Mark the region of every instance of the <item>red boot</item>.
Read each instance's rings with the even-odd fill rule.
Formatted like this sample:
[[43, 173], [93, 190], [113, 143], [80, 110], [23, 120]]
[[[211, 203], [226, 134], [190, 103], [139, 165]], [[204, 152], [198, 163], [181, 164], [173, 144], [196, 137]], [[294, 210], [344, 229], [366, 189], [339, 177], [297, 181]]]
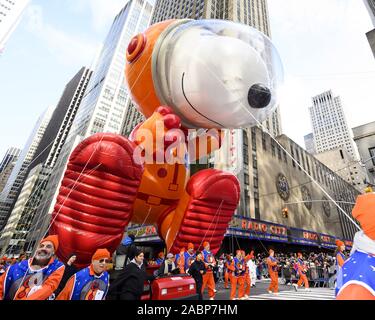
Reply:
[[167, 249], [171, 252], [178, 252], [179, 248], [186, 246], [189, 242], [193, 243], [196, 249], [202, 248], [203, 241], [209, 241], [211, 246], [211, 251], [214, 255], [219, 250], [230, 221], [238, 205], [240, 198], [240, 187], [238, 179], [232, 174], [212, 169], [207, 169], [199, 172], [192, 177], [189, 181], [186, 188], [186, 194], [181, 198], [177, 208], [166, 217], [159, 225], [159, 230], [167, 245]]
[[61, 260], [66, 261], [71, 253], [77, 253], [77, 265], [82, 266], [90, 264], [92, 254], [99, 248], [107, 248], [112, 253], [121, 241], [124, 229], [128, 224], [132, 216], [133, 208], [143, 171], [143, 167], [135, 163], [133, 158], [134, 144], [124, 137], [119, 135], [106, 133], [94, 135], [80, 143], [70, 157], [68, 167], [64, 176], [52, 217], [52, 225], [50, 233], [59, 235], [61, 245], [57, 253]]

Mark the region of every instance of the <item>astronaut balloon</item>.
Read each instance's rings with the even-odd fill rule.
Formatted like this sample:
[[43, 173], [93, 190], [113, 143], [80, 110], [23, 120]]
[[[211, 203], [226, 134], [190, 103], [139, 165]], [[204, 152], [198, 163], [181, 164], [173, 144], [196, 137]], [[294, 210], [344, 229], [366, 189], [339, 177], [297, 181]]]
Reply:
[[[238, 179], [230, 173], [214, 169], [201, 170], [190, 177], [189, 161], [197, 160], [186, 156], [184, 162], [140, 162], [136, 151], [147, 143], [145, 136], [139, 133], [147, 131], [152, 141], [153, 154], [166, 153], [167, 148], [176, 143], [182, 145], [188, 142], [188, 129], [213, 129], [240, 128], [253, 126], [266, 119], [276, 108], [278, 101], [278, 90], [283, 77], [281, 63], [277, 52], [269, 38], [255, 29], [242, 24], [218, 20], [168, 20], [154, 25], [132, 39], [127, 49], [125, 74], [131, 96], [138, 109], [145, 117], [145, 121], [136, 126], [129, 137], [111, 133], [98, 133], [82, 141], [71, 154], [52, 215], [53, 222], [49, 233], [60, 235], [58, 256], [66, 261], [72, 251], [78, 255], [78, 265], [87, 265], [96, 249], [105, 248], [113, 252], [121, 241], [129, 223], [155, 225], [169, 252], [176, 253], [190, 242], [198, 249], [202, 249], [202, 242], [209, 241], [213, 255], [219, 250], [227, 229], [239, 203], [240, 195], [240, 185]], [[220, 148], [221, 135], [208, 138], [209, 143], [206, 148], [197, 147], [196, 158], [201, 158]], [[162, 147], [157, 144], [157, 123], [162, 123], [164, 139]], [[186, 135], [184, 140], [168, 139], [171, 130], [179, 130]], [[192, 136], [197, 140], [202, 139], [203, 135]]]

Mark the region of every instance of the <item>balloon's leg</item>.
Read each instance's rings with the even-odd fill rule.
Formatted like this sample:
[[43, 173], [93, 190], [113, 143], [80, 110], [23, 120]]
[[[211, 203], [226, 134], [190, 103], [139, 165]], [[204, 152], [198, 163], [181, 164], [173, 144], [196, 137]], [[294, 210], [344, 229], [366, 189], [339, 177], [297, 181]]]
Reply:
[[124, 230], [132, 218], [134, 204], [143, 173], [143, 166], [135, 162], [133, 156], [135, 145], [127, 139], [119, 135], [105, 133], [92, 136], [80, 143], [72, 153], [59, 192], [52, 216], [52, 221], [50, 234], [55, 234], [59, 236], [60, 245], [57, 254], [65, 262], [73, 251], [77, 256], [77, 265], [82, 266], [90, 264], [92, 254], [99, 248], [106, 248], [113, 252], [119, 244], [122, 238]]
[[210, 169], [199, 171], [190, 179], [187, 185], [185, 194], [182, 196], [176, 209], [170, 212], [159, 224], [159, 230], [166, 243], [168, 252], [178, 253], [181, 247], [186, 247], [189, 242], [194, 244], [195, 249], [202, 249], [202, 245], [204, 241], [210, 242], [211, 251], [215, 254], [219, 250], [230, 221], [238, 205], [240, 197], [240, 187], [237, 178], [231, 174], [216, 170]]

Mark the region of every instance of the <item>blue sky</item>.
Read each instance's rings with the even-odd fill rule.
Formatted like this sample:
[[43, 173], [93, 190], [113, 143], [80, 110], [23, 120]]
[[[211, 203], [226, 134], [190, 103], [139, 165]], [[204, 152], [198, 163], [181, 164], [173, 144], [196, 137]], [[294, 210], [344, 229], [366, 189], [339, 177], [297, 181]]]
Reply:
[[[367, 12], [361, 0], [268, 0], [273, 40], [280, 53], [285, 69], [285, 86], [281, 103], [282, 123], [284, 132], [299, 144], [303, 145], [303, 136], [311, 131], [308, 110], [312, 96], [329, 89], [342, 97], [345, 112], [350, 126], [352, 127], [375, 120], [375, 62], [366, 39], [365, 33], [373, 28]], [[9, 146], [23, 147], [38, 117], [48, 106], [57, 104], [65, 85], [81, 66], [91, 65], [108, 31], [113, 18], [126, 1], [121, 0], [33, 0], [21, 22], [9, 41], [4, 52], [0, 57], [0, 109], [1, 113], [0, 140], [0, 159]]]

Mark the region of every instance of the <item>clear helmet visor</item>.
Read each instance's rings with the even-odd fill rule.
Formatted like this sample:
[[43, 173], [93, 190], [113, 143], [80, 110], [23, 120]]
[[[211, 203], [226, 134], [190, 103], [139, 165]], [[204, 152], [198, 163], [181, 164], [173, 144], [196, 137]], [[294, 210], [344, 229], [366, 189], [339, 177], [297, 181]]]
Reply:
[[157, 93], [162, 103], [173, 107], [186, 126], [200, 128], [237, 128], [253, 126], [265, 120], [275, 109], [278, 103], [278, 90], [283, 79], [282, 65], [278, 54], [270, 39], [259, 31], [246, 25], [222, 20], [192, 20], [175, 26], [169, 29], [156, 46], [153, 58], [153, 76]]

